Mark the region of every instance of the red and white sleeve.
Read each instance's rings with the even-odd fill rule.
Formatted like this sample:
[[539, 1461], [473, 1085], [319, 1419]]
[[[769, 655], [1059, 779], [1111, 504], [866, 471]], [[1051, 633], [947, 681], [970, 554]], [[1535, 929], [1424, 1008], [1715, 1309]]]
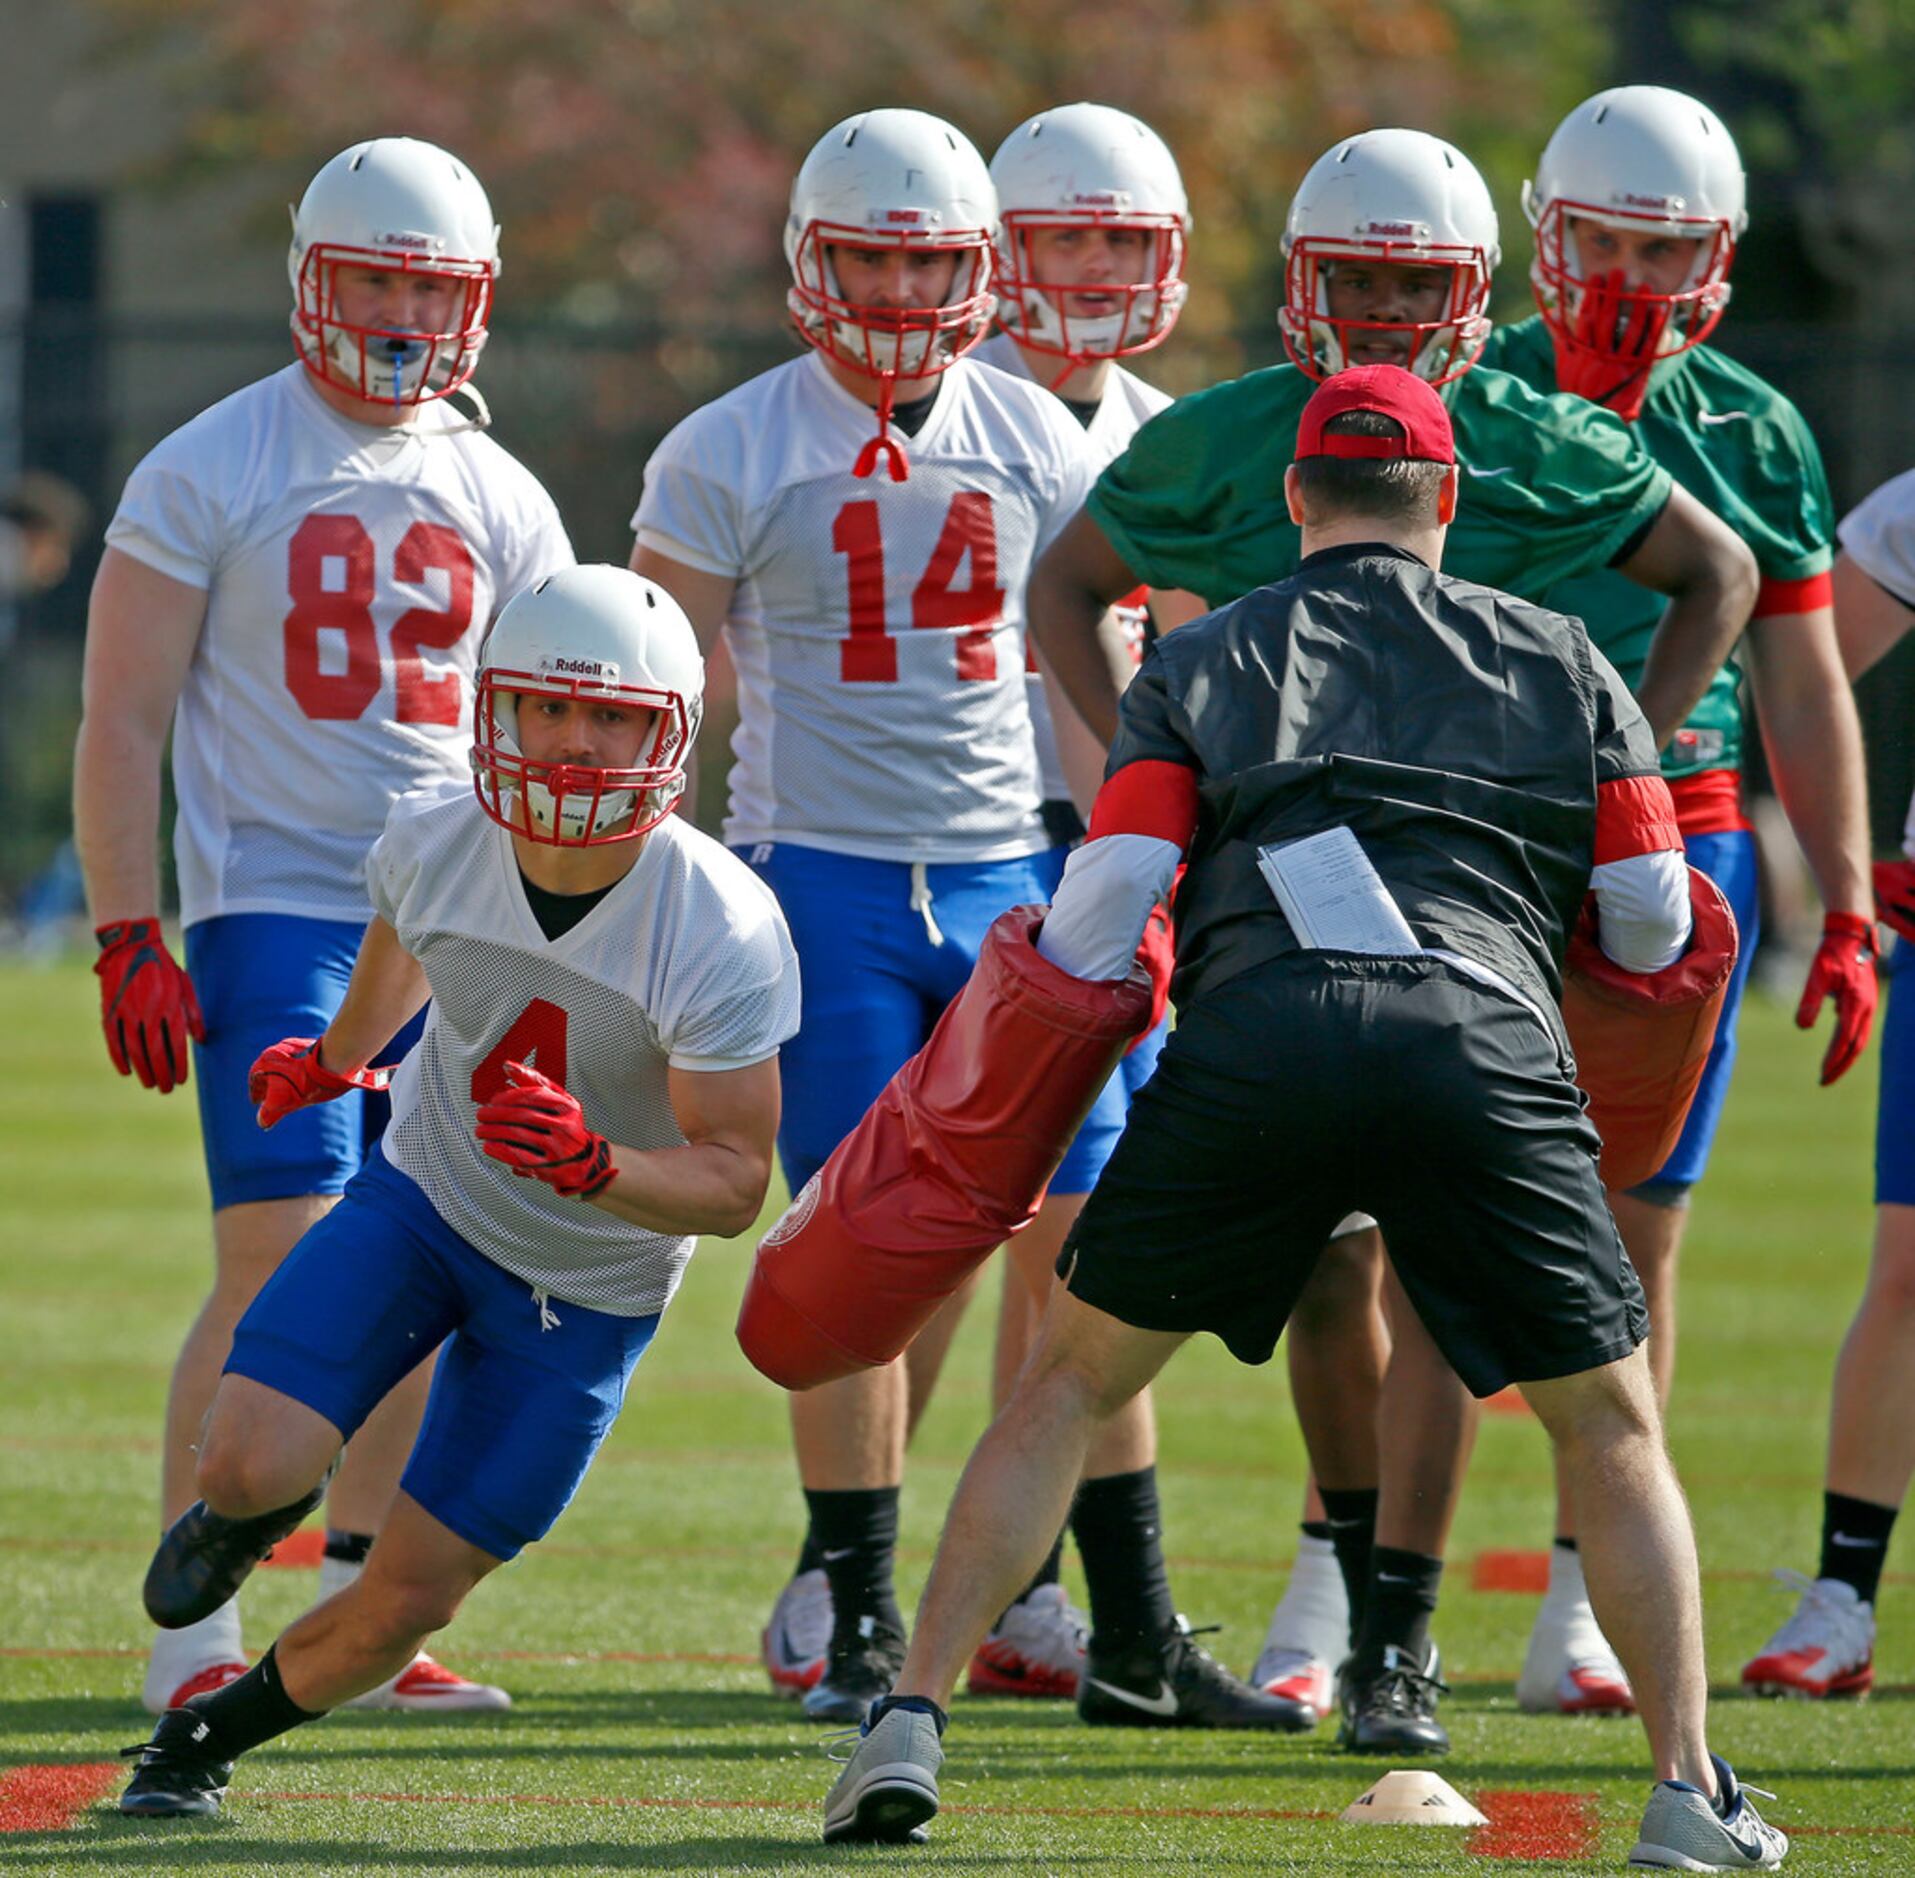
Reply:
[[1687, 866], [1670, 792], [1659, 774], [1615, 779], [1599, 783], [1594, 864], [1590, 883], [1599, 911], [1598, 932], [1603, 953], [1623, 969], [1644, 974], [1663, 970], [1681, 956], [1688, 943], [1692, 924]]

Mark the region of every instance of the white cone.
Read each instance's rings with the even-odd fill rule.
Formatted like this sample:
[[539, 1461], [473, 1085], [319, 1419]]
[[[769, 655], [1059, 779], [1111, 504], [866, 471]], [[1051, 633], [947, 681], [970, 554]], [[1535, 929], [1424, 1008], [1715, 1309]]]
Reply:
[[1472, 1827], [1488, 1824], [1487, 1818], [1445, 1781], [1430, 1771], [1390, 1771], [1340, 1815], [1345, 1823], [1381, 1825], [1416, 1825]]

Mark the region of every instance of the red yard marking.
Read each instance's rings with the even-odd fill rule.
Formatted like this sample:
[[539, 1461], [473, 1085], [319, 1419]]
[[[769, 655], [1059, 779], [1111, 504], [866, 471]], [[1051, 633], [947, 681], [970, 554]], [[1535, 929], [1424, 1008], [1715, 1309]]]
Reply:
[[323, 1560], [325, 1538], [324, 1531], [316, 1526], [299, 1530], [277, 1545], [262, 1563], [266, 1568], [287, 1568], [298, 1569], [317, 1568]]
[[1471, 1580], [1472, 1589], [1480, 1592], [1497, 1592], [1540, 1595], [1547, 1591], [1549, 1575], [1549, 1554], [1545, 1551], [1510, 1551], [1493, 1550], [1479, 1553], [1473, 1561]]
[[1484, 1410], [1492, 1415], [1522, 1417], [1533, 1417], [1533, 1411], [1517, 1387], [1511, 1385], [1485, 1399], [1482, 1404]]
[[59, 1831], [69, 1827], [79, 1815], [120, 1782], [124, 1772], [120, 1762], [27, 1765], [15, 1767], [0, 1777], [0, 1833]]
[[1475, 1804], [1488, 1816], [1489, 1824], [1474, 1831], [1466, 1847], [1472, 1855], [1486, 1858], [1531, 1860], [1584, 1858], [1598, 1850], [1600, 1831], [1594, 1796], [1570, 1793], [1508, 1790], [1476, 1793]]

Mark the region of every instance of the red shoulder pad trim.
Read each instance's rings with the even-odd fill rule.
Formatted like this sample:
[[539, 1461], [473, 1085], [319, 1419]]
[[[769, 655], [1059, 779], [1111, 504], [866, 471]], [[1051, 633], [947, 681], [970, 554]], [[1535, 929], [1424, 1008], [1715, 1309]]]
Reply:
[[1762, 579], [1752, 617], [1763, 618], [1804, 614], [1833, 605], [1832, 574], [1826, 571], [1795, 580]]
[[1116, 834], [1143, 835], [1165, 840], [1187, 851], [1196, 829], [1199, 784], [1195, 771], [1186, 765], [1165, 760], [1141, 760], [1126, 765], [1106, 780], [1097, 797], [1089, 823], [1088, 840]]
[[1660, 774], [1607, 780], [1598, 787], [1594, 864], [1600, 866], [1639, 855], [1663, 851], [1682, 852], [1683, 844], [1672, 796]]

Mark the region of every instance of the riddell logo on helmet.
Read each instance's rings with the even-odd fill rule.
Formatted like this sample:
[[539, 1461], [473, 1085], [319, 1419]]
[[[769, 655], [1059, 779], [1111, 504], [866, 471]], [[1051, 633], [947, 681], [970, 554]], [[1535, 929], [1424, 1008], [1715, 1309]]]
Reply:
[[1071, 199], [1074, 205], [1089, 208], [1125, 210], [1131, 207], [1133, 199], [1129, 191], [1096, 191], [1074, 193]]
[[442, 238], [425, 233], [404, 231], [391, 231], [375, 236], [373, 244], [376, 248], [427, 251], [439, 249], [446, 246]]
[[540, 658], [539, 672], [568, 676], [589, 678], [607, 684], [616, 684], [618, 680], [618, 666], [594, 660], [568, 657], [562, 654]]
[[892, 209], [886, 211], [884, 219], [887, 223], [896, 224], [917, 225], [922, 223], [927, 219], [924, 212], [916, 209]]
[[1374, 236], [1404, 239], [1426, 239], [1428, 230], [1422, 225], [1406, 222], [1387, 222], [1371, 220], [1366, 226], [1365, 232]]
[[1669, 212], [1679, 212], [1685, 207], [1685, 199], [1671, 196], [1650, 196], [1625, 193], [1619, 198], [1623, 204], [1630, 207]]

